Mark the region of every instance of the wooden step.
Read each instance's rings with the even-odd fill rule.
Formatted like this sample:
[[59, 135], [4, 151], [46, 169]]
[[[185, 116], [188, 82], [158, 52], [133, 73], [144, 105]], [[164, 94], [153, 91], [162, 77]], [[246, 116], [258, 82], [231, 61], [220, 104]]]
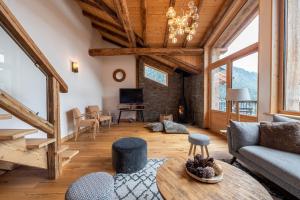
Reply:
[[26, 139], [26, 148], [29, 150], [42, 148], [46, 146], [51, 143], [55, 142], [57, 140], [54, 138], [39, 139], [33, 138], [35, 139]]
[[12, 119], [12, 115], [10, 114], [0, 114], [0, 120], [5, 120]]
[[8, 171], [2, 170], [0, 170], [0, 176], [6, 173]]
[[62, 152], [61, 156], [62, 154], [62, 159], [65, 160], [71, 159], [79, 153], [79, 150], [75, 150], [69, 149], [67, 150], [63, 152]]
[[24, 137], [24, 136], [35, 133], [38, 131], [35, 129], [0, 129], [0, 141], [13, 140]]
[[15, 169], [16, 168], [20, 166], [11, 162], [1, 161], [0, 162], [0, 170], [10, 171]]
[[69, 149], [69, 146], [67, 145], [61, 145], [60, 149], [57, 151], [57, 154], [60, 154]]
[[62, 168], [63, 167], [68, 164], [71, 160], [72, 159], [66, 159], [68, 160], [63, 160], [62, 164]]
[[79, 152], [79, 150], [74, 150], [68, 149], [66, 150], [61, 153], [62, 157], [62, 167], [63, 167], [71, 161], [73, 157], [77, 155]]

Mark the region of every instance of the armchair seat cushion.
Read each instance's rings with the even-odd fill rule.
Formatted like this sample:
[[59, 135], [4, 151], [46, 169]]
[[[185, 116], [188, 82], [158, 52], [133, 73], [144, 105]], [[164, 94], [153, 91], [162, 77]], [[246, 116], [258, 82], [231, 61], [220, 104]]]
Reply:
[[101, 115], [100, 117], [99, 115], [99, 121], [101, 122], [105, 121], [109, 121], [113, 118], [110, 116]]
[[238, 151], [242, 156], [263, 168], [267, 171], [272, 174], [276, 177], [289, 184], [292, 185], [300, 190], [300, 155], [298, 154], [272, 149], [267, 147], [259, 146], [247, 146], [242, 148]]
[[96, 119], [83, 119], [85, 120], [81, 120], [79, 123], [80, 126], [97, 126], [98, 122], [98, 120]]

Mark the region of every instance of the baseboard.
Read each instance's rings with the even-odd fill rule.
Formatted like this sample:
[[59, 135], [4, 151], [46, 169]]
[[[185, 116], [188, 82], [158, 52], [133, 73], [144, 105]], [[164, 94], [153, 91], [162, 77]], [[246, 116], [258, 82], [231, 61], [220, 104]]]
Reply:
[[[69, 134], [61, 139], [61, 143], [63, 143], [75, 137], [75, 132], [73, 132]], [[90, 128], [91, 127], [86, 127], [82, 129], [81, 129], [78, 135], [80, 135], [82, 133], [87, 132]]]

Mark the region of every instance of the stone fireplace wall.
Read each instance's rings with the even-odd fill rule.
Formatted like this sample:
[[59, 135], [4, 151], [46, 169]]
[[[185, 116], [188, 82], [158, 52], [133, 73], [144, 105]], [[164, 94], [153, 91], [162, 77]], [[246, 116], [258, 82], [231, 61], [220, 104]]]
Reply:
[[191, 75], [187, 77], [185, 77], [185, 96], [187, 103], [188, 117], [188, 121], [191, 122], [200, 127], [203, 127], [204, 117], [204, 73], [200, 73], [202, 74], [195, 75]]
[[144, 88], [144, 98], [145, 108], [144, 115], [145, 121], [152, 122], [159, 120], [159, 115], [164, 113], [173, 114], [175, 120], [177, 120], [177, 108], [179, 103], [179, 99], [182, 94], [182, 74], [174, 72], [173, 73], [169, 73], [168, 78], [168, 87], [155, 82], [151, 80], [144, 77], [144, 64], [142, 60], [137, 64], [138, 78], [137, 76], [138, 81], [137, 86], [140, 88]]

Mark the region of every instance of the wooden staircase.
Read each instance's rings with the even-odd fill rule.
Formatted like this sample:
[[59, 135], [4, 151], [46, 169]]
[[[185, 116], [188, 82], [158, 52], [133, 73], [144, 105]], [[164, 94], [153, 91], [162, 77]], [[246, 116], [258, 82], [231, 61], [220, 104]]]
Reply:
[[[9, 120], [13, 116], [33, 127], [35, 129], [0, 129], [0, 165], [10, 166], [13, 163], [47, 169], [48, 173], [49, 179], [54, 179], [58, 178], [62, 170], [62, 166], [78, 153], [77, 151], [71, 151], [66, 147], [61, 145], [60, 120], [60, 93], [68, 93], [68, 86], [49, 61], [22, 26], [4, 2], [0, 0], [0, 22], [6, 32], [12, 37], [25, 53], [30, 58], [41, 73], [46, 76], [46, 85], [45, 92], [47, 96], [46, 104], [47, 108], [47, 118], [45, 119], [40, 117], [34, 112], [0, 88], [0, 108], [10, 114], [0, 114], [0, 120]], [[24, 137], [36, 132], [37, 130], [45, 133], [47, 139], [30, 139]]]
[[[0, 175], [4, 174], [6, 171], [13, 170], [18, 165], [23, 165], [45, 169], [48, 169], [48, 161], [47, 163], [48, 155], [47, 153], [48, 149], [48, 145], [52, 144], [56, 142], [56, 138], [25, 138], [25, 136], [38, 132], [38, 129], [0, 129]], [[79, 154], [79, 150], [75, 150], [69, 149], [69, 146], [65, 145], [61, 145], [59, 150], [56, 152], [59, 158], [62, 162], [61, 165], [62, 167], [69, 163], [75, 155]], [[0, 114], [0, 120], [5, 120], [12, 119], [12, 115], [8, 114]]]

